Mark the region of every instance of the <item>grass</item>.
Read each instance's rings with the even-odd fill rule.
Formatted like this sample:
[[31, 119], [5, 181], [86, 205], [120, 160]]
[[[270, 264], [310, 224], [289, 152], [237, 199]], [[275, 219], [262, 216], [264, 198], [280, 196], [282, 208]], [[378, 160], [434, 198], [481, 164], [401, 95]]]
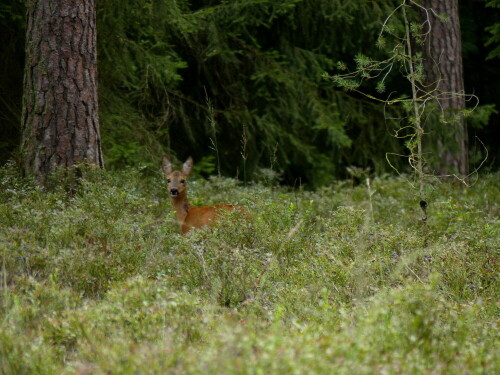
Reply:
[[226, 374], [499, 374], [498, 323], [499, 314], [500, 174], [483, 175], [475, 185], [466, 189], [437, 184], [429, 192], [429, 231], [419, 225], [419, 204], [404, 178], [384, 177], [373, 179], [371, 202], [366, 188], [342, 181], [316, 191], [293, 190], [256, 184], [243, 187], [233, 179], [190, 180], [190, 202], [196, 205], [226, 202], [244, 204], [252, 217], [242, 221], [228, 215], [214, 229], [194, 231], [189, 236], [180, 236], [161, 175], [141, 170], [110, 172], [82, 168], [83, 178], [76, 180], [59, 171], [49, 192], [40, 190], [30, 181], [19, 177], [12, 165], [0, 168], [0, 252], [1, 256], [0, 331], [0, 374], [194, 374], [203, 373]]

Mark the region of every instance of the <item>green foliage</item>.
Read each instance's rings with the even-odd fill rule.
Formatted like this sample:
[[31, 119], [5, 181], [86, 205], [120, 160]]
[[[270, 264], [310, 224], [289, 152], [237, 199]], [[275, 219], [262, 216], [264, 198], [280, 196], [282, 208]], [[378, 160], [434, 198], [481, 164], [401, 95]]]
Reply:
[[[500, 23], [496, 23], [485, 28], [488, 32], [493, 35], [491, 35], [486, 44], [488, 46], [494, 46], [492, 50], [488, 53], [487, 59], [492, 59], [500, 57]], [[500, 0], [492, 0], [487, 3], [486, 7], [493, 7], [500, 8]]]
[[[77, 174], [58, 171], [51, 177], [59, 182], [52, 190], [43, 191], [31, 180], [20, 178], [13, 164], [0, 169], [0, 372], [26, 374], [187, 373], [402, 373], [417, 374], [435, 372], [453, 374], [498, 373], [498, 333], [495, 326], [498, 315], [498, 244], [500, 237], [500, 175], [484, 175], [468, 189], [436, 183], [429, 192], [432, 201], [427, 241], [422, 227], [414, 224], [416, 205], [404, 178], [384, 177], [372, 179], [369, 189], [345, 180], [316, 191], [292, 190], [255, 184], [244, 186], [231, 178], [190, 179], [190, 200], [197, 205], [227, 202], [244, 205], [250, 213], [248, 219], [229, 214], [214, 227], [180, 236], [160, 172], [141, 169], [108, 172], [81, 165]], [[366, 178], [369, 172], [351, 168], [353, 177]]]
[[[192, 5], [188, 1], [139, 3], [126, 1], [112, 2], [102, 0], [100, 4], [98, 17], [99, 35], [101, 114], [106, 161], [112, 167], [134, 164], [149, 164], [156, 161], [161, 153], [174, 151], [182, 158], [191, 155], [198, 160], [213, 153], [208, 140], [212, 139], [213, 125], [217, 128], [220, 168], [223, 173], [235, 175], [241, 171], [251, 177], [261, 167], [269, 167], [267, 160], [274, 157], [279, 164], [285, 181], [293, 183], [297, 176], [313, 185], [320, 185], [345, 171], [331, 160], [343, 160], [350, 155], [349, 164], [362, 164], [371, 159], [361, 143], [353, 142], [349, 133], [359, 126], [359, 118], [379, 128], [385, 128], [379, 113], [383, 110], [375, 106], [359, 105], [355, 99], [321, 84], [321, 75], [333, 67], [331, 56], [340, 56], [364, 42], [353, 31], [366, 30], [367, 39], [376, 32], [377, 17], [382, 15], [387, 6], [382, 4], [316, 0], [267, 2], [242, 0], [223, 3], [200, 2]], [[241, 155], [241, 141], [246, 136], [245, 159]], [[316, 19], [306, 16], [312, 12], [316, 15]], [[337, 43], [342, 34], [343, 44]], [[384, 163], [377, 163], [375, 167], [380, 168]]]
[[[477, 128], [488, 122], [490, 115], [496, 112], [494, 104], [483, 106], [476, 116], [473, 111], [478, 105], [478, 99], [473, 95], [467, 95], [462, 92], [445, 92], [426, 80], [425, 63], [433, 69], [439, 67], [437, 62], [428, 57], [426, 61], [422, 52], [423, 44], [430, 35], [430, 18], [422, 18], [422, 13], [429, 15], [434, 10], [425, 8], [417, 2], [411, 1], [395, 2], [393, 11], [384, 19], [376, 45], [387, 55], [380, 59], [372, 59], [359, 52], [354, 56], [355, 68], [345, 71], [344, 64], [337, 65], [342, 72], [331, 77], [327, 76], [336, 86], [348, 91], [354, 91], [371, 100], [383, 103], [386, 107], [399, 105], [400, 110], [388, 109], [385, 114], [387, 120], [391, 125], [394, 137], [400, 140], [408, 151], [404, 153], [387, 152], [386, 157], [390, 165], [399, 173], [398, 167], [392, 161], [393, 157], [401, 157], [407, 159], [409, 167], [413, 170], [419, 191], [420, 201], [427, 205], [426, 185], [434, 170], [442, 167], [444, 163], [439, 161], [445, 151], [468, 152], [467, 148], [463, 150], [453, 150], [460, 147], [457, 141], [457, 125], [467, 116]], [[405, 79], [407, 87], [405, 93], [397, 97], [393, 97], [394, 90], [386, 99], [379, 96], [386, 91], [387, 83], [394, 74]], [[468, 108], [460, 112], [443, 110], [444, 105], [439, 104], [443, 99], [458, 98], [473, 102], [473, 108]], [[465, 183], [469, 176], [458, 176], [455, 172], [446, 172], [447, 177], [453, 177]], [[377, 95], [373, 95], [368, 84], [374, 80]], [[440, 22], [450, 22], [447, 14], [438, 15]], [[423, 222], [427, 221], [426, 209], [423, 205]], [[475, 151], [474, 162], [483, 153]], [[466, 166], [463, 173], [468, 174], [468, 166]]]
[[[300, 181], [313, 187], [346, 176], [345, 165], [371, 166], [377, 173], [387, 171], [385, 152], [402, 153], [402, 144], [388, 135], [383, 106], [361, 99], [354, 92], [362, 81], [346, 80], [351, 92], [345, 93], [324, 84], [324, 77], [338, 69], [345, 72], [349, 66], [339, 61], [350, 61], [359, 50], [377, 61], [390, 43], [388, 35], [401, 29], [397, 22], [386, 25], [384, 34], [377, 39], [380, 24], [393, 7], [390, 2], [371, 1], [307, 0], [268, 1], [252, 0], [218, 1], [98, 0], [97, 5], [100, 122], [105, 160], [107, 168], [118, 169], [131, 165], [152, 168], [165, 152], [183, 159], [190, 154], [198, 161], [214, 155], [211, 142], [214, 123], [217, 130], [218, 154], [216, 168], [226, 175], [259, 179], [260, 170], [275, 167], [280, 170], [281, 181], [293, 185]], [[15, 151], [19, 142], [22, 101], [25, 2], [20, 0], [4, 0], [0, 6], [0, 53], [4, 69], [0, 73], [0, 163], [17, 156]], [[464, 47], [477, 50], [487, 41], [482, 33], [486, 25], [494, 28], [491, 9], [482, 14], [468, 10], [466, 2], [460, 17], [476, 29], [464, 35]], [[465, 60], [465, 68], [475, 92], [478, 81], [483, 80], [481, 102], [488, 104], [496, 98], [494, 81], [483, 77], [495, 76], [494, 68], [484, 74], [484, 54]], [[390, 78], [369, 89], [371, 94], [396, 90], [399, 94], [407, 91], [397, 79]], [[498, 138], [490, 127], [478, 130], [484, 141]], [[246, 157], [242, 157], [241, 142], [246, 137]], [[419, 33], [419, 23], [411, 24], [413, 33]], [[400, 169], [404, 162], [394, 161]], [[493, 141], [489, 154], [495, 149]]]
[[498, 112], [494, 105], [490, 104], [491, 105], [486, 105], [475, 107], [474, 111], [466, 110], [463, 115], [467, 118], [468, 125], [475, 129], [480, 129], [487, 126], [488, 122], [490, 118], [493, 114], [498, 114]]

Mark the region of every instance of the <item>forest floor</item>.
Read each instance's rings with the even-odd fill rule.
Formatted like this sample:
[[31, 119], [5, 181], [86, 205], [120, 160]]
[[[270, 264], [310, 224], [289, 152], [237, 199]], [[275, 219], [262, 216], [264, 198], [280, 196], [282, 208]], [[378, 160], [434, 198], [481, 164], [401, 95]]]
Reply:
[[134, 169], [118, 172], [85, 169], [77, 182], [61, 173], [54, 175], [52, 188], [46, 192], [18, 176], [13, 167], [0, 168], [0, 374], [416, 374], [500, 374], [499, 318], [500, 174], [483, 175], [469, 189], [435, 183], [428, 188], [428, 228], [422, 225], [419, 200], [405, 177], [374, 177], [369, 191], [364, 183], [354, 187], [346, 180], [314, 191], [253, 184], [245, 187], [233, 179], [218, 178], [189, 180], [190, 202], [196, 206], [225, 202], [243, 204], [251, 214], [247, 220], [228, 215], [214, 228], [180, 236], [162, 177]]

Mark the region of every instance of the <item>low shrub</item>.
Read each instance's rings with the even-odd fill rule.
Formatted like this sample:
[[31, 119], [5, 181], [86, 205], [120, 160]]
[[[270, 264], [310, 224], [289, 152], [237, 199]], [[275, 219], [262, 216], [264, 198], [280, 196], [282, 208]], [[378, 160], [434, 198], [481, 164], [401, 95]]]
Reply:
[[64, 173], [50, 190], [39, 189], [32, 181], [19, 177], [12, 165], [0, 169], [0, 286], [0, 373], [38, 374], [173, 373], [395, 373], [478, 374], [498, 372], [498, 335], [495, 327], [498, 311], [498, 266], [500, 174], [485, 175], [470, 189], [436, 184], [429, 205], [429, 227], [426, 232], [419, 222], [419, 207], [403, 177], [384, 177], [373, 179], [371, 197], [364, 187], [341, 182], [314, 192], [253, 184], [244, 186], [228, 178], [189, 181], [191, 202], [200, 205], [228, 202], [245, 205], [250, 215], [244, 218], [229, 214], [212, 227], [180, 235], [161, 176], [132, 169], [119, 172], [108, 172], [81, 166], [78, 178]]

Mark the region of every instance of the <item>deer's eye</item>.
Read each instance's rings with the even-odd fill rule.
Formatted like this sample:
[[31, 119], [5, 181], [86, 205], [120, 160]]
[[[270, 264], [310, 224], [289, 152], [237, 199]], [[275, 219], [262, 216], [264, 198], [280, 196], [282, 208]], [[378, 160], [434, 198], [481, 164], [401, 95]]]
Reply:
[[167, 179], [167, 183], [170, 183], [171, 181], [171, 179]]
[[181, 182], [180, 183], [184, 184], [185, 182], [185, 180], [183, 179], [179, 181]]

